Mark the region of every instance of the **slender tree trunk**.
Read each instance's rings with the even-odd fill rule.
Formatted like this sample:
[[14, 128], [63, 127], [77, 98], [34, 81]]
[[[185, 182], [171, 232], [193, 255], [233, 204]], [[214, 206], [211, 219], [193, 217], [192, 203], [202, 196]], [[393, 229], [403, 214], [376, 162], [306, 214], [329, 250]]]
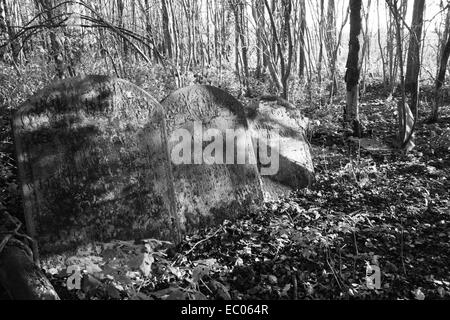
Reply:
[[[335, 7], [335, 1], [333, 0], [329, 0], [328, 2], [327, 13], [326, 26], [327, 24], [326, 33], [326, 42], [325, 40], [326, 49], [329, 54], [329, 60], [333, 59], [332, 58], [332, 53], [336, 44], [336, 28]], [[331, 61], [329, 63], [331, 66]]]
[[238, 10], [236, 2], [233, 2], [233, 11], [235, 19], [235, 33], [234, 37], [235, 41], [235, 71], [240, 81], [241, 77], [240, 70], [240, 58], [239, 43], [240, 39], [239, 35], [240, 31], [240, 22], [239, 15], [237, 11]]
[[[123, 28], [124, 26], [124, 11], [125, 9], [124, 0], [117, 0], [117, 4], [118, 24], [120, 28]], [[122, 43], [124, 57], [126, 58], [128, 55], [128, 44], [126, 40], [121, 37], [119, 39], [120, 43]]]
[[388, 83], [388, 81], [386, 73], [386, 68], [385, 51], [383, 51], [383, 48], [381, 42], [380, 22], [379, 4], [379, 0], [377, 0], [377, 19], [378, 23], [377, 42], [379, 47], [382, 64], [383, 82], [386, 90]]
[[305, 41], [306, 19], [306, 9], [305, 0], [300, 0], [300, 16], [299, 37], [299, 42], [300, 47], [299, 58], [299, 75], [300, 79], [304, 79], [305, 69]]
[[[441, 103], [442, 98], [441, 89], [444, 83], [446, 74], [448, 61], [450, 54], [450, 31], [450, 23], [446, 23], [446, 28], [448, 28], [445, 33], [447, 36], [446, 42], [442, 49], [440, 64], [437, 77], [435, 83], [435, 92], [434, 96], [431, 116], [430, 120], [433, 122], [437, 121], [438, 119], [439, 108]], [[447, 16], [448, 21], [450, 21], [450, 9], [447, 9], [449, 13]]]
[[[272, 33], [273, 41], [277, 51], [273, 51], [274, 60], [273, 67], [275, 67], [278, 56], [280, 63], [281, 87], [283, 91], [283, 98], [287, 100], [288, 84], [287, 80], [289, 76], [286, 77], [286, 73], [290, 73], [290, 66], [288, 63], [288, 70], [286, 67], [285, 54], [281, 44], [272, 10], [271, 11], [267, 0], [264, 0], [265, 5], [268, 12]], [[278, 77], [272, 80], [277, 83], [279, 81]], [[287, 5], [291, 8], [290, 1], [291, 0], [287, 0], [290, 2], [284, 4]], [[290, 15], [290, 9], [289, 11], [289, 17]], [[290, 57], [289, 60], [293, 57]]]
[[344, 120], [346, 123], [351, 125], [354, 135], [361, 136], [359, 120], [359, 79], [360, 75], [359, 62], [361, 51], [362, 23], [361, 13], [362, 1], [360, 0], [350, 0], [350, 27], [349, 50], [346, 66], [347, 71], [345, 76], [347, 96], [346, 106], [344, 112]]
[[333, 93], [336, 92], [337, 84], [337, 80], [335, 76], [335, 72], [336, 58], [337, 58], [334, 54], [335, 48], [337, 47], [336, 42], [336, 29], [335, 6], [335, 0], [328, 0], [327, 17], [327, 23], [326, 42], [325, 40], [327, 55], [328, 53], [328, 60], [330, 68], [329, 72], [331, 76], [331, 87], [330, 91]]
[[[0, 1], [0, 43], [5, 43], [9, 40], [8, 29], [6, 21], [6, 15], [4, 7], [4, 1]], [[7, 48], [3, 47], [4, 48], [0, 48], [0, 60], [4, 61], [4, 56], [6, 52]]]
[[256, 67], [256, 78], [259, 79], [262, 77], [264, 69], [263, 46], [263, 42], [264, 16], [264, 4], [258, 0], [254, 0], [252, 6], [253, 4], [252, 11], [253, 17], [256, 23], [256, 52], [257, 56]]
[[168, 3], [170, 10], [172, 26], [173, 39], [173, 46], [172, 50], [175, 57], [175, 62], [178, 72], [179, 66], [179, 56], [180, 52], [179, 41], [179, 30], [176, 22], [173, 4], [170, 0]]
[[239, 14], [241, 30], [239, 31], [242, 53], [242, 59], [245, 79], [244, 80], [244, 85], [246, 89], [246, 93], [249, 94], [250, 92], [249, 84], [249, 80], [250, 74], [249, 75], [248, 54], [248, 45], [247, 40], [245, 36], [245, 30], [247, 30], [247, 23], [245, 11], [246, 7], [246, 5], [244, 1], [240, 1], [239, 4]]
[[421, 42], [423, 22], [423, 17], [425, 2], [425, 0], [414, 0], [414, 6], [411, 31], [407, 62], [407, 66], [405, 82], [405, 86], [407, 91], [410, 96], [410, 107], [413, 115], [417, 115], [418, 99], [417, 95], [418, 91], [418, 81], [420, 70], [420, 60]]
[[[359, 69], [362, 70], [362, 79], [359, 81], [363, 83], [363, 85], [361, 89], [360, 92], [365, 92], [366, 80], [365, 82], [366, 74], [365, 74], [367, 67], [366, 69], [367, 64], [370, 59], [370, 46], [369, 27], [368, 23], [369, 19], [371, 4], [371, 0], [367, 0], [367, 9], [366, 7], [365, 12], [364, 19], [365, 23], [363, 31], [363, 41], [362, 52], [360, 56], [359, 65]], [[363, 71], [363, 65], [365, 66]]]
[[3, 27], [6, 28], [7, 33], [9, 38], [8, 40], [11, 41], [11, 45], [10, 43], [12, 56], [14, 62], [17, 62], [19, 55], [20, 46], [17, 39], [15, 39], [16, 33], [11, 20], [11, 16], [9, 12], [6, 0], [0, 0], [1, 4], [0, 5], [0, 19], [4, 21], [0, 23], [3, 23]]
[[198, 55], [198, 46], [199, 42], [197, 41], [198, 37], [198, 30], [196, 21], [199, 19], [195, 19], [198, 17], [198, 9], [196, 0], [195, 0], [190, 3], [191, 10], [192, 36], [193, 56], [193, 60], [195, 65], [199, 64]]
[[[444, 23], [444, 28], [443, 32], [439, 32], [438, 34], [439, 38], [438, 48], [438, 52], [436, 56], [436, 77], [438, 77], [442, 57], [447, 40], [450, 34], [450, 10], [448, 9], [450, 5], [450, 0], [445, 1], [445, 2], [447, 6], [444, 6], [444, 0], [441, 0], [440, 5], [440, 9], [443, 11], [447, 11]], [[442, 26], [442, 21], [441, 24]]]
[[236, 61], [235, 62], [236, 72], [240, 79], [240, 69], [239, 65], [242, 64], [243, 74], [243, 84], [246, 89], [246, 93], [249, 93], [249, 85], [248, 80], [249, 80], [248, 57], [248, 50], [244, 32], [245, 32], [244, 4], [242, 0], [232, 0], [231, 3], [233, 9], [235, 20], [235, 52], [236, 56], [235, 57]]
[[389, 77], [388, 82], [389, 90], [391, 94], [394, 92], [396, 83], [397, 73], [397, 56], [395, 50], [395, 39], [396, 31], [394, 18], [388, 4], [386, 4], [386, 8], [389, 13], [389, 19], [387, 19], [387, 47], [388, 65]]
[[337, 79], [336, 76], [337, 70], [336, 66], [336, 62], [338, 54], [338, 51], [341, 45], [342, 34], [344, 28], [347, 23], [349, 16], [349, 7], [347, 7], [346, 13], [340, 28], [337, 41], [334, 48], [333, 47], [331, 66], [331, 77], [334, 81], [334, 87], [331, 88], [330, 95], [329, 97], [330, 103], [333, 103], [333, 97], [337, 91], [338, 87]]
[[321, 90], [322, 78], [322, 68], [323, 62], [322, 64], [323, 58], [323, 37], [325, 25], [324, 4], [324, 0], [320, 0], [320, 12], [319, 33], [319, 40], [318, 38], [319, 44], [319, 52], [318, 73], [318, 82], [319, 90]]
[[[404, 71], [403, 41], [403, 25], [406, 3], [402, 1], [399, 9], [398, 4], [398, 0], [386, 0], [390, 10], [393, 15], [395, 26], [395, 34], [397, 45], [397, 56], [399, 60], [400, 80], [401, 98], [397, 104], [398, 120], [398, 143], [399, 147], [408, 151], [414, 147], [413, 138], [415, 123], [415, 119], [406, 101], [406, 85]], [[404, 11], [400, 14], [400, 10]]]
[[[145, 21], [145, 33], [147, 37], [152, 38], [153, 38], [152, 29], [152, 27], [150, 21], [150, 16], [149, 11], [150, 9], [148, 0], [144, 0], [143, 15], [144, 13]], [[155, 48], [152, 50], [149, 48], [147, 53], [149, 57], [152, 57], [152, 52]]]
[[173, 43], [173, 42], [171, 30], [172, 24], [170, 20], [168, 6], [167, 0], [161, 0], [162, 10], [161, 12], [162, 16], [162, 20], [164, 39], [164, 51], [168, 58], [172, 58], [173, 54], [173, 49], [172, 51]]
[[211, 64], [211, 48], [213, 45], [212, 41], [211, 43], [210, 32], [210, 18], [211, 20], [210, 13], [211, 13], [210, 8], [210, 4], [208, 0], [206, 0], [206, 29], [207, 41], [206, 45], [207, 55], [207, 63], [209, 67]]
[[54, 17], [54, 13], [53, 8], [57, 2], [54, 0], [39, 0], [41, 5], [50, 28], [49, 32], [50, 40], [51, 51], [51, 55], [55, 61], [57, 74], [59, 78], [63, 78], [66, 72], [65, 68], [63, 47], [62, 42], [62, 34], [56, 32], [56, 28], [58, 27], [58, 23]]
[[287, 64], [285, 68], [284, 74], [282, 74], [283, 96], [284, 99], [288, 100], [289, 83], [289, 79], [292, 65], [293, 53], [293, 48], [291, 28], [292, 0], [283, 0], [284, 16], [284, 33], [287, 43]]

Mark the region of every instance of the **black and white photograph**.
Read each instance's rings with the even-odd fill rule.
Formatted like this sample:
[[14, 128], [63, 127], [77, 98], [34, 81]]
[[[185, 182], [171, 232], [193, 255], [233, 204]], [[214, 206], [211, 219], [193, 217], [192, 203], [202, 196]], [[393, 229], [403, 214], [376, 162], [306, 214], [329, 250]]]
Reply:
[[278, 318], [279, 312], [312, 300], [333, 302], [450, 300], [450, 0], [0, 0], [0, 300], [136, 301], [149, 306], [164, 304], [168, 319]]

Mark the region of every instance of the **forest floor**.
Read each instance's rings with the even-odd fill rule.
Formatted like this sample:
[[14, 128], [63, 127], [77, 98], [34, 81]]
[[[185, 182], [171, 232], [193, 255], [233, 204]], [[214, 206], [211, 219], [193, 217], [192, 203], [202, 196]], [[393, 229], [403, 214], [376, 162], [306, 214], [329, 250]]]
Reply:
[[[368, 93], [360, 107], [368, 138], [379, 139], [378, 143], [348, 139], [337, 119], [341, 118], [342, 104], [332, 106], [303, 108], [303, 112], [313, 121], [310, 136], [316, 174], [316, 181], [311, 189], [298, 191], [281, 200], [267, 203], [257, 211], [249, 213], [235, 222], [225, 221], [219, 226], [201, 231], [184, 239], [175, 249], [162, 242], [148, 241], [140, 244], [125, 242], [86, 246], [70, 259], [85, 266], [81, 290], [68, 291], [66, 287], [67, 274], [63, 262], [66, 257], [58, 257], [44, 263], [44, 268], [62, 299], [359, 299], [450, 299], [450, 107], [441, 108], [441, 121], [435, 124], [417, 123], [416, 148], [407, 155], [390, 148], [389, 143], [395, 135], [394, 105]], [[0, 114], [0, 209], [15, 213], [20, 212], [20, 199], [17, 187], [15, 163], [9, 129], [9, 113]], [[381, 272], [381, 290], [369, 289], [366, 284], [366, 264], [379, 265]], [[420, 119], [426, 119], [428, 113], [420, 114]]]

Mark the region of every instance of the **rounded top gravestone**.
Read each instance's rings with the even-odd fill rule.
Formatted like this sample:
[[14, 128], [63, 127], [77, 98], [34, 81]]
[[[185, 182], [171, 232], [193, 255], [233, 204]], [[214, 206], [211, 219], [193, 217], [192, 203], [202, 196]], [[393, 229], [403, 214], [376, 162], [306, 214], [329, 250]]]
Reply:
[[149, 237], [158, 237], [164, 239], [173, 239], [177, 233], [176, 229], [173, 188], [167, 150], [167, 138], [165, 133], [162, 107], [155, 99], [138, 87], [126, 81], [105, 76], [88, 76], [63, 80], [40, 91], [23, 104], [14, 116], [13, 125], [19, 169], [21, 179], [26, 221], [29, 233], [38, 240], [41, 252], [54, 252], [68, 249], [85, 242], [95, 240], [121, 239], [126, 240]]
[[[274, 158], [278, 160], [278, 171], [265, 175], [262, 169], [262, 175], [263, 187], [266, 199], [275, 199], [293, 190], [309, 187], [314, 179], [314, 172], [313, 163], [310, 151], [310, 147], [305, 134], [308, 120], [302, 116], [298, 110], [288, 110], [284, 107], [276, 105], [263, 103], [258, 102], [257, 107], [252, 110], [252, 117], [249, 118], [249, 125], [253, 140], [253, 145], [257, 154], [264, 155], [268, 153]], [[263, 161], [258, 161], [258, 168], [264, 166]], [[257, 160], [264, 160], [261, 155]], [[270, 135], [266, 134], [270, 131]]]
[[256, 160], [248, 130], [248, 126], [243, 107], [234, 97], [219, 88], [202, 85], [195, 85], [180, 89], [171, 94], [161, 102], [165, 110], [169, 143], [169, 152], [171, 156], [178, 215], [181, 231], [190, 231], [196, 227], [215, 223], [238, 216], [254, 204], [260, 204], [262, 200], [261, 181], [256, 164]]

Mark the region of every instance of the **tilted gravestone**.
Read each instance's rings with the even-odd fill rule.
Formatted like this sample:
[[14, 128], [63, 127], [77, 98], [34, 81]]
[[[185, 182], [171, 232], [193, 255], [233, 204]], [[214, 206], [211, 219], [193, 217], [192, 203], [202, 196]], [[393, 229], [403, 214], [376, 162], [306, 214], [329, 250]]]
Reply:
[[[267, 140], [264, 130], [290, 126], [285, 118], [279, 119], [269, 112], [260, 109], [249, 125], [242, 105], [228, 93], [210, 86], [194, 86], [178, 90], [159, 103], [140, 88], [126, 81], [104, 76], [88, 76], [64, 80], [42, 90], [26, 101], [14, 116], [13, 127], [28, 232], [38, 240], [41, 252], [52, 253], [73, 248], [82, 243], [115, 239], [129, 240], [149, 237], [163, 239], [178, 240], [181, 232], [188, 232], [194, 229], [239, 216], [254, 204], [259, 205], [263, 200], [263, 189], [268, 190], [268, 179], [259, 174], [257, 153]], [[280, 155], [280, 171], [271, 177], [279, 185], [287, 185], [293, 188], [306, 185], [303, 173], [312, 171], [308, 147], [290, 149], [289, 141], [301, 141], [292, 129], [280, 134], [285, 145], [272, 154]]]
[[165, 110], [169, 141], [169, 149], [172, 159], [172, 168], [180, 227], [182, 231], [189, 231], [198, 226], [206, 225], [228, 218], [236, 217], [240, 213], [250, 207], [252, 203], [260, 204], [263, 199], [261, 188], [261, 180], [257, 170], [256, 161], [248, 130], [248, 126], [243, 107], [234, 97], [218, 88], [210, 86], [196, 85], [180, 89], [171, 94], [161, 102]]
[[175, 213], [173, 188], [168, 157], [163, 115], [160, 104], [141, 89], [125, 81], [104, 76], [88, 76], [84, 78], [74, 78], [61, 81], [42, 90], [25, 102], [15, 115], [13, 125], [19, 169], [21, 179], [27, 228], [30, 234], [38, 240], [41, 252], [56, 252], [69, 249], [81, 243], [94, 240], [105, 241], [109, 239], [136, 239], [156, 236], [163, 239], [174, 239], [176, 231], [174, 224]]
[[[279, 162], [279, 170], [273, 174], [262, 176], [264, 193], [267, 199], [277, 198], [281, 195], [288, 193], [290, 191], [310, 186], [314, 177], [314, 169], [309, 145], [306, 138], [305, 132], [307, 124], [307, 119], [303, 117], [299, 113], [274, 104], [260, 103], [258, 102], [256, 106], [253, 106], [248, 120], [251, 133], [253, 137], [253, 144], [256, 154], [261, 154], [261, 150], [266, 150], [273, 158], [277, 158]], [[264, 165], [259, 157], [258, 165], [260, 168]], [[265, 134], [270, 131], [270, 138]]]

